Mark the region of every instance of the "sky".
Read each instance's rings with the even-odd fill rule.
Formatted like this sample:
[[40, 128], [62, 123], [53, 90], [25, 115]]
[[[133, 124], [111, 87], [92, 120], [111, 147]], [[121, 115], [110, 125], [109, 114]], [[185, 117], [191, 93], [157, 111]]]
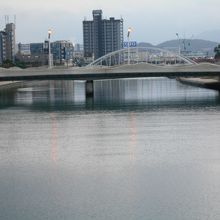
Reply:
[[[220, 7], [220, 0], [156, 0], [115, 0], [0, 0], [0, 29], [4, 29], [5, 21], [5, 15], [9, 15], [12, 23], [14, 20], [14, 15], [16, 15], [16, 41], [22, 43], [41, 42], [45, 40], [47, 36], [47, 31], [50, 27], [53, 30], [52, 41], [59, 40], [69, 40], [75, 43], [83, 43], [82, 23], [83, 19], [92, 20], [92, 10], [97, 9], [102, 9], [104, 18], [115, 17], [124, 19], [124, 27], [125, 37], [128, 27], [132, 27], [131, 40], [142, 42], [148, 42], [153, 44], [157, 44], [167, 40], [176, 39], [176, 33], [179, 33], [180, 37], [185, 38], [195, 37], [201, 33], [213, 30], [220, 30], [220, 15], [219, 11]], [[219, 40], [220, 43], [220, 35]]]

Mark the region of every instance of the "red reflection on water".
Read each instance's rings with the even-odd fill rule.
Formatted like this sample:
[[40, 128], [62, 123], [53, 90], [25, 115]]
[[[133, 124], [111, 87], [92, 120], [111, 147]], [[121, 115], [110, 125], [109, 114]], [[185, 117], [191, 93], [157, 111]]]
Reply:
[[133, 160], [134, 160], [134, 156], [137, 138], [136, 123], [135, 116], [133, 112], [130, 115], [130, 159]]
[[52, 113], [50, 114], [51, 120], [51, 153], [50, 151], [51, 155], [51, 159], [53, 162], [57, 162], [57, 129], [56, 118], [54, 113]]

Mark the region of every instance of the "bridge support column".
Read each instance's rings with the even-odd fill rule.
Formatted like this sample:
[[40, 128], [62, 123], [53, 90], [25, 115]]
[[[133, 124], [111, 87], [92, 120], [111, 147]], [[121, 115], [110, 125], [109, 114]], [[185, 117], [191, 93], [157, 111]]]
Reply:
[[93, 97], [94, 91], [94, 84], [93, 80], [87, 80], [85, 85], [85, 89], [86, 97]]

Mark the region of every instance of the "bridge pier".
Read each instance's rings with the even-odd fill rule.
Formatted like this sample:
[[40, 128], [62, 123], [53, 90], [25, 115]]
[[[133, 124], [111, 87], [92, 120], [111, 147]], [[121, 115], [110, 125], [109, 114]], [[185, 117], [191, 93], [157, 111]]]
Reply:
[[87, 80], [85, 84], [85, 91], [86, 97], [93, 97], [94, 91], [94, 84], [93, 80]]

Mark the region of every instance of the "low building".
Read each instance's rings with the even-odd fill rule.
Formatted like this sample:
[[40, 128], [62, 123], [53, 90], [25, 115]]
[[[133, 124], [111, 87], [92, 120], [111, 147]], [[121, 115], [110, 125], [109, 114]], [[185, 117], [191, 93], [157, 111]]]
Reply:
[[20, 53], [16, 54], [16, 60], [17, 62], [21, 62], [26, 67], [36, 67], [48, 65], [48, 55], [44, 54], [35, 55], [29, 54], [31, 55], [23, 54], [18, 54]]
[[30, 46], [30, 52], [32, 55], [36, 55], [43, 54], [44, 50], [44, 43], [31, 43]]
[[74, 49], [73, 45], [70, 41], [63, 40], [61, 41], [52, 42], [51, 45], [51, 52], [53, 56], [53, 59], [54, 65], [71, 65], [73, 60], [73, 55]]
[[16, 61], [23, 63], [26, 67], [36, 67], [41, 66], [48, 65], [48, 41], [43, 42], [45, 43], [37, 43], [23, 44], [18, 45], [18, 46], [20, 49], [18, 53], [16, 55]]
[[30, 44], [23, 44], [19, 43], [18, 46], [18, 53], [22, 55], [30, 55], [31, 53], [30, 48]]
[[[16, 56], [16, 60], [23, 63], [27, 66], [37, 66], [48, 65], [49, 49], [49, 41], [47, 40], [43, 43], [20, 44], [18, 44], [19, 50], [19, 51]], [[70, 41], [61, 41], [51, 42], [51, 52], [53, 60], [53, 65], [72, 65], [73, 61], [73, 53], [74, 49], [73, 45]]]

